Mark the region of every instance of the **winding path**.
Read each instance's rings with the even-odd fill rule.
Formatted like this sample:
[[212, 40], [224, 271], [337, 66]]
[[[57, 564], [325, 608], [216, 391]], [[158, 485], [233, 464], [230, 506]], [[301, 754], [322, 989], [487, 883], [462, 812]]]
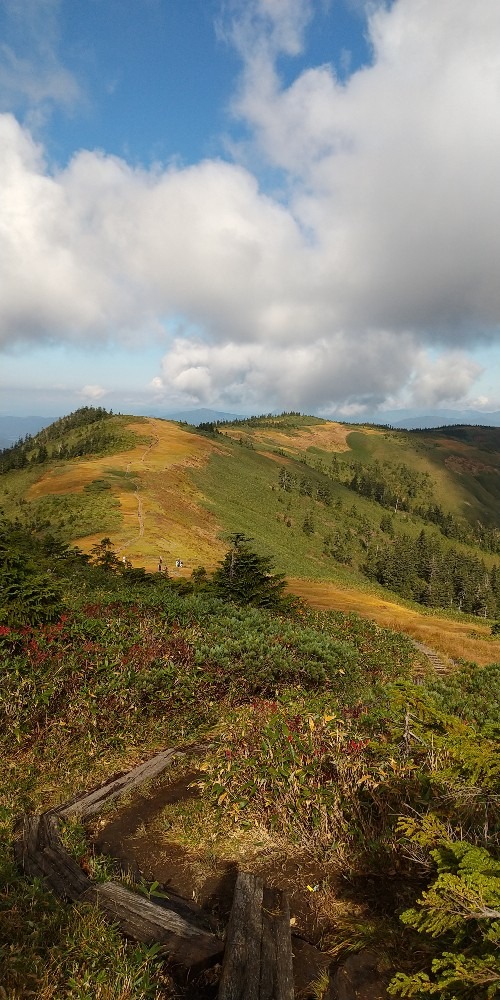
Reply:
[[142, 501], [139, 488], [140, 487], [136, 486], [136, 491], [138, 507], [137, 516], [138, 514], [139, 528], [139, 537], [143, 537], [144, 533], [144, 522]]

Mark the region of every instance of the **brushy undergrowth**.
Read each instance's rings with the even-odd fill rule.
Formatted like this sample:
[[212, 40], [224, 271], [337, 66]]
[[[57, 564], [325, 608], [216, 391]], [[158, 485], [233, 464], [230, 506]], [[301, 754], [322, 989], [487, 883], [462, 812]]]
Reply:
[[[500, 880], [494, 867], [500, 833], [498, 814], [499, 775], [497, 730], [498, 668], [465, 667], [449, 681], [430, 678], [418, 686], [410, 681], [414, 652], [410, 641], [350, 614], [309, 612], [300, 607], [286, 614], [226, 603], [204, 590], [183, 596], [169, 579], [99, 570], [52, 544], [37, 561], [34, 542], [32, 557], [40, 575], [39, 600], [46, 580], [58, 591], [48, 620], [22, 622], [17, 612], [0, 629], [1, 678], [0, 695], [1, 798], [0, 905], [2, 988], [11, 1000], [29, 996], [108, 1000], [145, 1000], [168, 995], [171, 987], [152, 951], [127, 944], [92, 911], [60, 904], [40, 885], [23, 879], [13, 865], [10, 848], [15, 820], [24, 811], [45, 809], [162, 749], [211, 733], [212, 748], [204, 763], [204, 796], [212, 803], [221, 827], [259, 823], [291, 848], [306, 847], [330, 865], [337, 863], [350, 880], [374, 871], [391, 879], [423, 886], [422, 911], [444, 896], [442, 879], [449, 873], [459, 882], [464, 899], [458, 927], [441, 914], [439, 927], [424, 917], [406, 916], [410, 955], [419, 932], [428, 940], [418, 951], [420, 966], [401, 957], [401, 976], [394, 986], [403, 996], [490, 997], [500, 980], [495, 949], [494, 893]], [[459, 955], [476, 970], [461, 987], [451, 975], [448, 954]], [[423, 841], [417, 823], [436, 823], [447, 843]], [[489, 888], [482, 917], [474, 916], [481, 876], [486, 868]], [[20, 567], [8, 561], [6, 577], [20, 587], [23, 579]], [[457, 842], [471, 847], [458, 859]], [[472, 874], [475, 896], [466, 892]], [[16, 590], [12, 606], [23, 599]]]

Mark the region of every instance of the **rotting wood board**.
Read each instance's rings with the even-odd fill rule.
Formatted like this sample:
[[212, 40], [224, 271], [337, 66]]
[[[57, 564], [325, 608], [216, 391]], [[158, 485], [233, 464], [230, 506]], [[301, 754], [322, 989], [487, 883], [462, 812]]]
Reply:
[[110, 779], [102, 785], [88, 793], [83, 793], [66, 803], [52, 810], [54, 814], [62, 818], [66, 818], [70, 816], [78, 816], [83, 819], [100, 811], [106, 802], [111, 801], [123, 795], [134, 788], [158, 776], [164, 770], [173, 763], [173, 759], [178, 759], [185, 755], [182, 751], [175, 749], [167, 749], [125, 773]]
[[227, 933], [218, 1000], [293, 1000], [294, 996], [289, 904], [285, 893], [264, 888], [262, 881], [251, 873], [239, 872], [237, 879]]
[[158, 906], [145, 897], [138, 894], [117, 883], [110, 882], [91, 886], [83, 895], [80, 901], [93, 904], [103, 911], [111, 922], [116, 923], [124, 934], [146, 944], [156, 943], [162, 945], [162, 951], [170, 961], [196, 971], [201, 971], [221, 960], [225, 944], [217, 937], [196, 927], [171, 910]]

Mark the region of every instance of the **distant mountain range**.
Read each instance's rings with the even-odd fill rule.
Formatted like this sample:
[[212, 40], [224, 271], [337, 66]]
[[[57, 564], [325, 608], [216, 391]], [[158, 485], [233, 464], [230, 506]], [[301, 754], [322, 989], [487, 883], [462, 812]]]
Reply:
[[489, 426], [500, 427], [500, 411], [487, 412], [474, 410], [442, 410], [433, 414], [423, 415], [417, 414], [413, 411], [404, 411], [400, 410], [377, 414], [372, 421], [376, 423], [387, 423], [394, 427], [410, 429], [422, 429], [433, 428], [458, 424]]
[[35, 434], [42, 429], [55, 421], [58, 417], [28, 416], [24, 417], [20, 416], [7, 416], [0, 416], [0, 448], [7, 448], [28, 434]]
[[[474, 410], [452, 410], [444, 409], [431, 414], [421, 415], [412, 410], [403, 410], [387, 411], [357, 418], [351, 418], [339, 421], [346, 423], [363, 423], [386, 424], [404, 429], [425, 429], [458, 424], [490, 426], [500, 427], [500, 411], [487, 412]], [[206, 408], [201, 408], [165, 414], [163, 418], [179, 421], [184, 421], [197, 427], [201, 423], [245, 419], [246, 414], [238, 414], [219, 411]], [[336, 416], [329, 418], [335, 421], [341, 420]]]
[[[382, 412], [342, 421], [346, 423], [372, 423], [380, 425], [386, 424], [396, 428], [407, 429], [425, 429], [460, 424], [500, 427], [500, 411], [487, 412], [474, 410], [452, 410], [444, 409], [427, 415], [420, 415], [413, 410], [398, 410]], [[35, 434], [40, 430], [55, 421], [59, 417], [35, 416], [16, 416], [6, 415], [0, 417], [0, 449], [9, 447], [28, 434]], [[243, 419], [248, 415], [232, 413], [205, 408], [198, 408], [189, 410], [153, 415], [161, 416], [165, 419], [184, 422], [197, 426], [202, 423]], [[330, 419], [338, 421], [338, 416]]]
[[244, 419], [245, 415], [226, 412], [203, 408], [189, 410], [166, 414], [165, 419], [185, 422], [197, 426], [202, 423], [207, 423], [221, 421], [230, 421], [240, 419]]

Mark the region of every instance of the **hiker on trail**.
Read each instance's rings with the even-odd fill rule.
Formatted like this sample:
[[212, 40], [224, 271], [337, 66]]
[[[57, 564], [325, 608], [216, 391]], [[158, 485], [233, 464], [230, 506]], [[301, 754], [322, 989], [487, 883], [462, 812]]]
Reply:
[[161, 573], [162, 571], [162, 558], [160, 555], [159, 559], [158, 568], [158, 572]]

